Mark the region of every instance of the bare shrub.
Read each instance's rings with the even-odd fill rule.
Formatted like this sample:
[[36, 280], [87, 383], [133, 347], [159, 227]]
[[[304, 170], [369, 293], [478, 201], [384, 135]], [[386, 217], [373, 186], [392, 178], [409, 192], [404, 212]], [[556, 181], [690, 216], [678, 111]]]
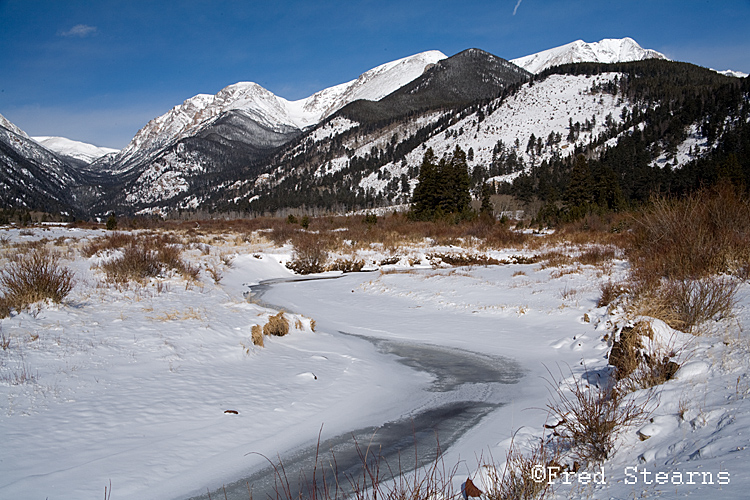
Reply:
[[560, 383], [550, 382], [556, 396], [547, 406], [551, 416], [559, 421], [554, 428], [558, 435], [571, 449], [574, 454], [583, 464], [600, 463], [611, 457], [615, 449], [617, 435], [625, 428], [644, 422], [650, 414], [650, 398], [644, 403], [637, 402], [635, 398], [627, 395], [610, 383], [605, 383], [601, 386], [590, 385], [573, 376], [562, 384], [562, 389], [558, 389]]
[[390, 256], [385, 258], [380, 261], [380, 266], [394, 265], [398, 263], [400, 261], [402, 257], [399, 255], [393, 255], [395, 256]]
[[740, 190], [727, 183], [710, 189], [706, 189], [682, 199], [659, 198], [652, 200], [652, 206], [636, 220], [635, 236], [629, 253], [634, 269], [634, 276], [641, 281], [663, 277], [673, 279], [699, 278], [715, 274], [740, 272], [750, 261], [750, 203]]
[[357, 272], [361, 271], [365, 264], [364, 260], [358, 260], [353, 258], [351, 259], [337, 259], [327, 267], [327, 270], [332, 271], [340, 271], [344, 273]]
[[563, 468], [559, 466], [559, 453], [549, 446], [545, 445], [544, 441], [540, 441], [528, 454], [521, 453], [515, 444], [512, 444], [506, 456], [506, 462], [503, 472], [498, 471], [494, 464], [483, 464], [489, 483], [485, 497], [489, 500], [505, 500], [509, 499], [522, 500], [542, 499], [552, 492], [550, 477], [540, 478], [535, 470], [543, 465], [545, 471], [554, 470], [555, 467]]
[[135, 236], [130, 233], [120, 232], [114, 232], [102, 238], [97, 238], [89, 241], [81, 247], [81, 252], [84, 257], [90, 257], [104, 251], [122, 248], [129, 246], [134, 245], [137, 240]]
[[127, 247], [123, 250], [121, 255], [111, 259], [101, 264], [102, 270], [106, 273], [109, 280], [120, 283], [123, 283], [131, 280], [140, 281], [150, 277], [155, 277], [162, 273], [163, 268], [163, 264], [158, 258], [155, 252], [142, 247], [133, 245]]
[[501, 264], [501, 261], [498, 260], [483, 254], [471, 253], [431, 253], [426, 256], [430, 261], [437, 260], [453, 266], [467, 266], [480, 265], [484, 266]]
[[295, 227], [287, 223], [280, 223], [274, 225], [271, 231], [267, 233], [268, 236], [276, 245], [281, 246], [285, 244], [298, 232], [298, 228]]
[[114, 282], [123, 283], [131, 280], [138, 281], [161, 275], [167, 269], [172, 269], [180, 273], [184, 278], [194, 281], [199, 279], [200, 268], [181, 259], [182, 247], [175, 235], [161, 234], [146, 234], [136, 235], [128, 233], [114, 233], [106, 237], [95, 240], [83, 247], [82, 254], [90, 256], [108, 250], [121, 250], [121, 254], [105, 262], [100, 266], [105, 272], [109, 280]]
[[[275, 500], [295, 500], [308, 499], [333, 500], [343, 498], [354, 500], [426, 500], [431, 499], [458, 500], [460, 493], [454, 491], [453, 482], [458, 466], [448, 469], [445, 465], [439, 445], [434, 459], [424, 466], [415, 466], [410, 473], [403, 469], [400, 457], [397, 464], [390, 463], [381, 455], [377, 446], [361, 447], [355, 438], [354, 444], [359, 462], [358, 472], [339, 471], [334, 450], [327, 461], [320, 457], [320, 436], [311, 470], [300, 470], [297, 487], [293, 485], [281, 460], [274, 462], [262, 455], [271, 465], [273, 472]], [[415, 444], [415, 463], [419, 464], [420, 460]]]
[[284, 316], [284, 312], [280, 311], [278, 314], [269, 317], [269, 321], [263, 328], [263, 335], [284, 336], [289, 333], [289, 324], [287, 320]]
[[726, 277], [714, 276], [696, 280], [688, 279], [669, 279], [649, 288], [644, 284], [633, 304], [634, 313], [661, 319], [674, 329], [695, 333], [695, 328], [702, 323], [712, 319], [730, 316], [736, 301], [737, 281]]
[[508, 227], [502, 224], [496, 224], [484, 234], [484, 244], [487, 248], [498, 249], [504, 249], [510, 247], [521, 247], [529, 240], [529, 236], [522, 232], [509, 229]]
[[74, 285], [74, 274], [69, 268], [60, 265], [58, 254], [51, 252], [45, 248], [39, 248], [28, 254], [17, 257], [0, 273], [0, 286], [3, 292], [2, 301], [4, 305], [0, 304], [0, 312], [7, 316], [11, 309], [20, 310], [38, 301], [50, 300], [58, 304], [69, 294]]
[[287, 267], [300, 274], [306, 274], [319, 273], [325, 271], [328, 254], [325, 248], [325, 243], [317, 234], [311, 233], [301, 233], [295, 238], [292, 259], [287, 263]]
[[251, 332], [251, 336], [253, 344], [260, 347], [264, 347], [263, 328], [259, 325], [253, 325]]

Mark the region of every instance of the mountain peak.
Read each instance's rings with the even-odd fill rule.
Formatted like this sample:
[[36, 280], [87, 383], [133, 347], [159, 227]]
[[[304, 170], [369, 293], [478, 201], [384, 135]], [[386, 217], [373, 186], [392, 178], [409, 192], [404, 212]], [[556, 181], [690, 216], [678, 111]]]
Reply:
[[604, 39], [597, 42], [588, 43], [582, 40], [578, 40], [564, 45], [512, 60], [510, 61], [532, 73], [539, 73], [547, 68], [564, 64], [584, 62], [591, 62], [608, 63], [634, 61], [646, 59], [668, 59], [662, 54], [652, 49], [644, 49], [632, 38], [627, 37], [619, 39]]
[[304, 128], [317, 123], [352, 101], [359, 99], [378, 100], [420, 76], [428, 66], [446, 58], [440, 51], [428, 51], [387, 63], [374, 68], [360, 75], [357, 79], [322, 90], [304, 99], [289, 101], [276, 95], [254, 82], [240, 82], [227, 86], [214, 95], [200, 94], [186, 100], [163, 115], [153, 119], [139, 131], [128, 146], [122, 150], [114, 162], [122, 167], [136, 157], [141, 157], [186, 137], [193, 135], [227, 111], [242, 111], [264, 126], [273, 129]]
[[26, 133], [4, 117], [1, 113], [0, 115], [0, 126], [14, 133], [15, 134], [25, 138], [30, 138]]

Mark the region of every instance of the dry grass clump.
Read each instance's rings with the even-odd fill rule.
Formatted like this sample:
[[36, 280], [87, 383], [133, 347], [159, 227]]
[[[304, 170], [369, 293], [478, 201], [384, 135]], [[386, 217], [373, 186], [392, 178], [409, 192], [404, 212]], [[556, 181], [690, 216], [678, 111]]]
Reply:
[[287, 320], [284, 316], [284, 312], [282, 310], [278, 314], [269, 317], [268, 323], [263, 327], [263, 335], [284, 336], [289, 333], [289, 324]]
[[678, 358], [678, 353], [668, 346], [653, 343], [655, 336], [650, 322], [641, 320], [631, 327], [625, 327], [620, 331], [619, 338], [615, 341], [609, 354], [609, 364], [616, 368], [614, 376], [624, 391], [633, 391], [653, 387], [664, 383], [672, 379], [680, 366], [674, 359]]
[[253, 325], [251, 332], [251, 337], [253, 344], [260, 347], [264, 347], [264, 339], [263, 328], [259, 325]]
[[626, 284], [622, 283], [617, 283], [610, 281], [600, 284], [601, 295], [597, 302], [596, 307], [608, 306], [621, 296], [627, 294], [629, 290]]
[[21, 255], [11, 261], [0, 274], [0, 287], [2, 291], [2, 296], [0, 300], [0, 314], [4, 317], [8, 315], [11, 309], [21, 310], [36, 302], [48, 299], [58, 304], [69, 294], [74, 285], [74, 273], [68, 268], [61, 265], [59, 255], [44, 248], [38, 248], [25, 255]]
[[155, 252], [139, 246], [128, 246], [123, 250], [121, 255], [111, 259], [101, 264], [101, 269], [106, 273], [109, 280], [122, 283], [132, 280], [139, 281], [149, 277], [155, 277], [161, 274], [163, 267]]
[[559, 384], [550, 382], [556, 396], [547, 406], [551, 416], [558, 421], [553, 427], [558, 438], [569, 447], [574, 456], [583, 464], [600, 463], [611, 457], [614, 451], [618, 434], [626, 428], [644, 422], [650, 414], [650, 399], [645, 402], [639, 402], [633, 397], [627, 395], [613, 384], [593, 385], [584, 382], [573, 376], [562, 384], [562, 388], [558, 389]]
[[569, 255], [558, 251], [555, 250], [546, 252], [537, 256], [536, 260], [542, 263], [541, 268], [544, 269], [551, 267], [561, 267], [573, 265], [575, 263], [575, 259]]
[[104, 237], [90, 240], [82, 246], [81, 251], [82, 255], [88, 258], [105, 251], [122, 248], [129, 246], [135, 245], [137, 241], [137, 237], [131, 233], [119, 232], [113, 232]]
[[601, 245], [596, 245], [586, 249], [578, 256], [577, 261], [584, 265], [591, 265], [595, 266], [607, 262], [612, 261], [616, 256], [616, 250], [614, 246], [610, 245], [603, 246]]

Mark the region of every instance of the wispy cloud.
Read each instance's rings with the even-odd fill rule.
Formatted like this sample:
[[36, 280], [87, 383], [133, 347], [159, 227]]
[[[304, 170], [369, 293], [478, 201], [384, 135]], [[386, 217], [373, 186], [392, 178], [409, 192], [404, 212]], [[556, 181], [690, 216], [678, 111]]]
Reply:
[[95, 35], [97, 33], [97, 29], [95, 26], [91, 26], [83, 24], [77, 24], [69, 30], [60, 33], [61, 36], [68, 37], [78, 37], [83, 38], [89, 36]]
[[522, 0], [518, 0], [518, 1], [515, 6], [513, 13], [513, 16], [515, 16], [518, 9], [522, 2]]

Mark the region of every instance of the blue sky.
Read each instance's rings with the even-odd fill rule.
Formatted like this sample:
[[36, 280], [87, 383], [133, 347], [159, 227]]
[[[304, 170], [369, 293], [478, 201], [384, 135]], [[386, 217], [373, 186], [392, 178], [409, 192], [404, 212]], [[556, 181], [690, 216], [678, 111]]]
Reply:
[[509, 60], [580, 39], [591, 42], [606, 38], [633, 37], [642, 47], [658, 50], [671, 58], [717, 69], [733, 69], [750, 74], [750, 0], [701, 1], [695, 0], [621, 0], [617, 1], [507, 0], [473, 1], [469, 0], [289, 1], [224, 1], [162, 0], [82, 1], [0, 0], [0, 113], [31, 135], [55, 135], [121, 149], [145, 123], [197, 93], [214, 93], [237, 81], [254, 81], [286, 99], [303, 98], [323, 88], [350, 80], [376, 65], [434, 48], [450, 55], [474, 46]]

